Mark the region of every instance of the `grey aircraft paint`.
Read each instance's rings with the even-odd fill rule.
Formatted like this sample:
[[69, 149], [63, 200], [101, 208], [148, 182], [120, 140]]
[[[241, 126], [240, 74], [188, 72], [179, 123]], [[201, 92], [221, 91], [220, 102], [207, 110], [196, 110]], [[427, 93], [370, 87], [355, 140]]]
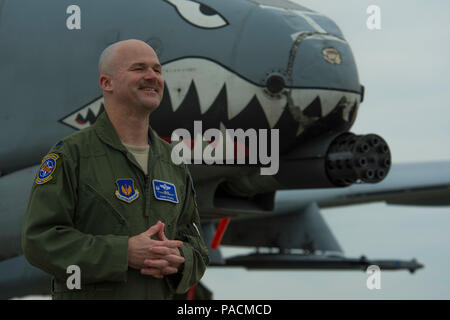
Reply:
[[[152, 45], [158, 52], [166, 80], [165, 100], [152, 118], [152, 124], [162, 136], [169, 136], [175, 128], [186, 127], [195, 120], [202, 120], [210, 127], [218, 127], [221, 122], [228, 128], [280, 128], [283, 151], [292, 146], [306, 128], [298, 122], [299, 112], [316, 121], [329, 115], [340, 105], [343, 109], [340, 121], [326, 125], [332, 129], [340, 125], [347, 130], [353, 122], [361, 97], [361, 87], [352, 53], [339, 28], [329, 19], [320, 14], [287, 2], [279, 1], [270, 6], [263, 2], [243, 0], [217, 1], [135, 1], [132, 6], [123, 1], [81, 1], [77, 3], [81, 11], [81, 30], [68, 30], [66, 25], [68, 1], [3, 1], [0, 27], [1, 63], [0, 85], [4, 109], [0, 118], [0, 126], [7, 132], [15, 133], [0, 136], [0, 171], [7, 173], [36, 163], [59, 138], [92, 123], [98, 114], [101, 92], [97, 82], [97, 62], [100, 53], [107, 45], [118, 40], [131, 38], [142, 39]], [[336, 49], [338, 63], [331, 63], [323, 49]], [[24, 151], [27, 155], [18, 159], [15, 155]], [[28, 130], [15, 131], [18, 124]], [[91, 101], [97, 106], [92, 109]]]

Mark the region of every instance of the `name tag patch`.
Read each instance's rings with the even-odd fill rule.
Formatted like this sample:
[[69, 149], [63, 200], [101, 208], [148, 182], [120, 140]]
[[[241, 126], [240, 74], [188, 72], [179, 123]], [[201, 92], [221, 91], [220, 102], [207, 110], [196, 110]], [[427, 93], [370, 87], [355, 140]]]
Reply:
[[175, 203], [179, 203], [178, 199], [175, 185], [171, 183], [159, 180], [154, 179], [152, 180], [154, 193], [156, 199], [170, 202]]

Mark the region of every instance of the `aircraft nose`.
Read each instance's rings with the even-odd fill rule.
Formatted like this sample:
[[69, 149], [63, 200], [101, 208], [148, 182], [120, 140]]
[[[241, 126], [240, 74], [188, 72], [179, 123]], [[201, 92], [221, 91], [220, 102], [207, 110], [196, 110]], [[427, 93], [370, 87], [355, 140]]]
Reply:
[[291, 36], [295, 38], [290, 51], [287, 72], [294, 87], [310, 87], [359, 92], [360, 86], [358, 74], [355, 61], [351, 50], [346, 40], [335, 35], [323, 33], [307, 32], [300, 32]]
[[288, 93], [289, 109], [294, 117], [300, 124], [297, 133], [297, 137], [308, 130], [313, 131], [316, 126], [318, 134], [324, 130], [348, 130], [352, 125], [358, 106], [362, 99], [362, 88], [360, 84], [356, 64], [350, 47], [344, 38], [335, 34], [314, 32], [307, 32], [300, 32], [294, 35], [295, 39], [290, 50], [287, 71], [287, 76], [290, 89]]

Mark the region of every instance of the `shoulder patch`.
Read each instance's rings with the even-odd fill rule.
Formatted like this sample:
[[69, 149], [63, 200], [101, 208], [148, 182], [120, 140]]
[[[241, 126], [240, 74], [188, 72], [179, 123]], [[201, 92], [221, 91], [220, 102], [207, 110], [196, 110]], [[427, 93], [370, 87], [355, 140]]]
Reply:
[[43, 184], [49, 181], [53, 178], [53, 173], [54, 175], [57, 165], [57, 161], [60, 157], [58, 155], [54, 153], [50, 153], [43, 158], [42, 162], [37, 174], [35, 182], [37, 184]]

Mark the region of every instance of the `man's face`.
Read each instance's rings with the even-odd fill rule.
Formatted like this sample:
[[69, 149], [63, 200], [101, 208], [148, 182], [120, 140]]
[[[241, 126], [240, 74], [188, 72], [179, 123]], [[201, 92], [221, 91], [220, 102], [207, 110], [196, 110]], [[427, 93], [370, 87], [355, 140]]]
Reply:
[[115, 58], [116, 66], [116, 71], [112, 79], [114, 97], [118, 102], [138, 108], [143, 108], [151, 112], [157, 108], [161, 102], [164, 90], [164, 83], [161, 73], [161, 66], [155, 52], [148, 46], [142, 43], [137, 43], [130, 46], [119, 48]]

